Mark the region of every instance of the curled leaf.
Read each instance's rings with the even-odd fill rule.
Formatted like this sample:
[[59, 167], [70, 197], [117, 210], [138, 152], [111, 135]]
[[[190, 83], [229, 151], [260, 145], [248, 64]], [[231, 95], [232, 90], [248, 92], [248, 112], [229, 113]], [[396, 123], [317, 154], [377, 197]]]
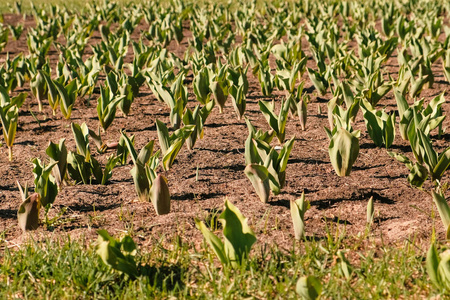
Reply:
[[299, 279], [296, 286], [296, 291], [303, 299], [308, 300], [314, 300], [318, 298], [322, 290], [322, 285], [321, 283], [316, 277], [312, 276], [304, 276]]
[[269, 182], [268, 171], [266, 167], [261, 165], [255, 164], [250, 164], [245, 168], [244, 172], [247, 176], [251, 182], [256, 192], [260, 199], [263, 203], [267, 203], [269, 199], [270, 191], [270, 186]]
[[170, 201], [171, 203], [169, 189], [167, 183], [167, 179], [160, 174], [158, 174], [152, 185], [150, 189], [150, 198], [158, 215], [161, 215], [170, 213]]
[[30, 196], [24, 201], [22, 203], [19, 208], [18, 213], [18, 220], [19, 226], [23, 232], [30, 230], [34, 230], [38, 228], [39, 224], [39, 219], [40, 201], [40, 197], [38, 193], [35, 193]]

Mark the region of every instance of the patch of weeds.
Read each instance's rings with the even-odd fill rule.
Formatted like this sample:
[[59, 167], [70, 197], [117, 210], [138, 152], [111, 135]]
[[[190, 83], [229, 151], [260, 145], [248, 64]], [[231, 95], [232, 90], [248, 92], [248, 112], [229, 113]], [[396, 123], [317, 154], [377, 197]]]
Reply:
[[106, 217], [102, 214], [98, 214], [95, 207], [95, 203], [93, 206], [93, 210], [92, 214], [88, 214], [88, 224], [89, 229], [94, 228], [100, 228], [106, 221]]
[[134, 212], [130, 212], [128, 207], [124, 213], [123, 207], [121, 204], [120, 209], [118, 215], [118, 220], [124, 224], [125, 231], [131, 234], [134, 230], [134, 219], [135, 215]]
[[298, 279], [305, 276], [315, 276], [323, 286], [321, 297], [328, 299], [351, 298], [355, 299], [406, 298], [426, 298], [432, 296], [448, 296], [446, 291], [435, 289], [426, 274], [424, 261], [426, 253], [417, 246], [414, 239], [399, 245], [386, 245], [368, 241], [355, 252], [352, 247], [354, 241], [351, 237], [341, 238], [342, 232], [332, 229], [330, 224], [328, 236], [323, 239], [304, 240], [293, 242], [291, 249], [280, 249], [276, 245], [260, 244], [253, 248], [251, 254], [238, 268], [224, 268], [205, 242], [200, 250], [189, 243], [185, 243], [179, 235], [170, 240], [161, 239], [136, 252], [135, 260], [139, 276], [132, 280], [126, 275], [113, 271], [100, 260], [92, 246], [85, 246], [85, 241], [54, 241], [46, 240], [41, 243], [30, 241], [14, 251], [7, 248], [0, 254], [0, 297], [5, 299], [17, 297], [30, 298], [44, 298], [49, 296], [57, 299], [78, 298], [162, 298], [175, 297], [179, 299], [194, 298], [230, 298], [239, 299], [247, 297], [278, 299], [298, 298], [295, 290]]

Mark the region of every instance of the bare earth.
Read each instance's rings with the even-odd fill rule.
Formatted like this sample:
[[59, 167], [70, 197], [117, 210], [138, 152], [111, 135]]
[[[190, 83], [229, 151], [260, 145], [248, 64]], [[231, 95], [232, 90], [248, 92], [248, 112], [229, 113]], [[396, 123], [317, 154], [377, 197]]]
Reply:
[[[338, 177], [331, 166], [328, 154], [328, 141], [323, 127], [328, 125], [326, 103], [333, 95], [319, 96], [305, 73], [305, 86], [312, 99], [308, 106], [307, 130], [302, 132], [299, 120], [292, 117], [287, 121], [286, 138], [295, 137], [295, 143], [287, 167], [286, 186], [280, 195], [272, 196], [268, 204], [261, 203], [245, 173], [244, 143], [248, 133], [245, 121], [238, 121], [229, 98], [223, 115], [215, 108], [206, 122], [204, 139], [198, 140], [194, 150], [182, 149], [172, 169], [164, 175], [168, 178], [173, 210], [168, 215], [157, 216], [151, 203], [138, 202], [130, 171], [133, 163], [115, 168], [109, 185], [85, 185], [65, 186], [58, 196], [50, 213], [51, 218], [67, 208], [53, 228], [40, 227], [32, 236], [84, 238], [88, 241], [96, 238], [98, 228], [106, 229], [113, 234], [128, 231], [134, 234], [135, 240], [144, 247], [163, 237], [170, 240], [177, 234], [187, 242], [200, 243], [203, 238], [195, 226], [194, 217], [209, 220], [221, 211], [225, 197], [235, 204], [248, 219], [260, 243], [277, 244], [283, 248], [291, 248], [294, 233], [289, 208], [290, 200], [295, 200], [304, 192], [312, 207], [306, 214], [306, 236], [320, 238], [326, 235], [326, 228], [334, 224], [351, 236], [365, 231], [367, 201], [372, 195], [375, 200], [375, 219], [371, 235], [376, 240], [394, 244], [409, 239], [427, 243], [434, 223], [439, 237], [444, 236], [443, 227], [429, 195], [422, 191], [410, 187], [406, 179], [408, 172], [407, 168], [390, 157], [384, 149], [376, 148], [367, 133], [361, 113], [353, 127], [361, 130], [360, 153], [350, 177]], [[43, 114], [38, 112], [37, 102], [31, 93], [28, 84], [14, 92], [28, 91], [29, 95], [20, 113], [18, 130], [14, 147], [14, 162], [8, 162], [8, 150], [5, 144], [0, 150], [0, 231], [10, 247], [23, 242], [24, 237], [17, 224], [17, 210], [21, 202], [16, 181], [33, 186], [32, 159], [36, 157], [47, 160], [45, 149], [50, 141], [57, 142], [65, 137], [68, 149], [75, 152], [75, 144], [69, 122], [87, 123], [89, 128], [98, 129], [96, 108], [97, 90], [89, 107], [84, 99], [78, 99], [74, 107], [71, 120], [65, 120], [59, 111], [54, 118], [49, 107], [45, 105]], [[169, 109], [162, 103], [157, 101], [150, 90], [144, 85], [132, 106], [132, 111], [127, 118], [119, 112], [111, 127], [103, 135], [104, 139], [111, 142], [118, 141], [121, 129], [136, 136], [136, 149], [140, 148], [154, 138], [157, 142], [155, 120], [159, 119], [169, 124]], [[247, 110], [245, 114], [257, 128], [268, 129], [268, 125], [259, 110], [258, 100], [269, 100], [262, 95], [258, 80], [249, 72], [250, 89], [247, 98]], [[439, 60], [435, 65], [436, 81], [432, 89], [424, 90], [421, 96], [429, 100], [448, 89]], [[25, 31], [19, 41], [10, 41], [4, 51], [0, 53], [0, 64], [5, 60], [7, 51], [13, 57], [21, 52], [28, 53]], [[397, 135], [392, 150], [413, 157], [409, 145]], [[186, 48], [190, 33], [186, 32], [182, 44], [171, 43], [169, 50], [181, 56]], [[379, 104], [389, 111], [397, 108], [391, 91]], [[192, 74], [186, 80], [190, 93], [188, 106], [192, 108], [196, 103], [191, 84]], [[441, 151], [447, 146], [450, 135], [446, 134], [434, 143]], [[14, 15], [5, 15], [5, 22], [11, 24], [22, 22], [22, 17]], [[91, 149], [96, 158], [103, 163], [112, 152], [100, 155]], [[387, 65], [394, 71], [398, 69], [396, 54]], [[138, 33], [146, 28], [142, 24], [133, 34], [134, 39], [138, 39]], [[275, 100], [279, 102], [285, 95], [275, 90]], [[450, 105], [446, 102], [443, 106], [444, 115], [449, 110]], [[56, 60], [59, 54], [54, 50], [49, 58]], [[307, 66], [315, 69], [315, 62], [310, 58]], [[97, 32], [90, 43], [100, 41]], [[34, 25], [31, 18], [24, 22], [28, 26]], [[127, 61], [131, 61], [132, 51], [130, 46]], [[448, 127], [450, 120], [446, 119], [443, 127]], [[39, 122], [28, 111], [33, 111]]]

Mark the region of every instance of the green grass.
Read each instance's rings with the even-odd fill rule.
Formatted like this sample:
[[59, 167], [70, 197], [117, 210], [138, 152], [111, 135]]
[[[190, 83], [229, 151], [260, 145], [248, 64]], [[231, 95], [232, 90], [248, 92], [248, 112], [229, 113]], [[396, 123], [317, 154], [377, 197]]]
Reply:
[[[116, 271], [110, 269], [97, 257], [94, 244], [84, 246], [84, 242], [72, 241], [68, 238], [59, 242], [47, 240], [40, 243], [31, 241], [18, 249], [4, 250], [0, 256], [2, 264], [0, 271], [0, 297], [4, 299], [19, 298], [40, 299], [106, 298], [131, 299], [148, 297], [157, 298], [166, 298], [172, 296], [179, 298], [209, 299], [214, 298], [239, 299], [250, 297], [269, 299], [296, 299], [295, 286], [300, 276], [315, 275], [323, 283], [323, 297], [333, 299], [347, 298], [360, 299], [379, 299], [394, 298], [417, 299], [441, 293], [433, 287], [425, 271], [424, 260], [425, 253], [409, 241], [400, 246], [384, 247], [360, 238], [350, 239], [337, 234], [322, 240], [303, 241], [299, 244], [293, 244], [290, 250], [281, 250], [274, 246], [257, 244], [246, 263], [238, 269], [223, 268], [204, 242], [197, 250], [193, 245], [181, 242], [181, 238], [176, 238], [172, 241], [156, 242], [149, 248], [142, 248], [136, 256], [140, 266], [140, 275], [135, 281]], [[346, 260], [339, 259], [338, 251], [344, 249]], [[349, 269], [348, 278], [343, 270]]]

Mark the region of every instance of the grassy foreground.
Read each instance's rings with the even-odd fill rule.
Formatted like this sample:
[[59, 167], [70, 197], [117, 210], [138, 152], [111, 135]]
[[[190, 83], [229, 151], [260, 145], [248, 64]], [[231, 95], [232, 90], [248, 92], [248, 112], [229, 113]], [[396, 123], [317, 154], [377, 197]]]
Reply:
[[218, 298], [231, 299], [255, 298], [260, 299], [288, 299], [297, 298], [295, 287], [300, 276], [315, 275], [323, 285], [322, 298], [344, 299], [419, 299], [445, 293], [434, 288], [429, 279], [425, 269], [425, 253], [416, 246], [413, 241], [407, 241], [403, 245], [384, 247], [363, 239], [350, 240], [337, 233], [329, 234], [327, 240], [303, 241], [299, 244], [293, 244], [290, 251], [281, 250], [274, 246], [265, 246], [259, 243], [253, 250], [248, 261], [237, 269], [223, 268], [205, 243], [197, 247], [183, 242], [180, 237], [172, 241], [156, 242], [150, 249], [140, 249], [136, 257], [138, 262], [140, 276], [134, 279], [112, 270], [102, 262], [95, 251], [95, 244], [84, 246], [84, 242], [72, 241], [68, 238], [58, 242], [47, 240], [40, 243], [30, 240], [27, 244], [0, 252], [1, 267], [0, 272], [0, 298], [5, 299], [44, 299], [107, 298], [132, 299], [148, 297], [163, 298], [170, 297], [204, 299]]

